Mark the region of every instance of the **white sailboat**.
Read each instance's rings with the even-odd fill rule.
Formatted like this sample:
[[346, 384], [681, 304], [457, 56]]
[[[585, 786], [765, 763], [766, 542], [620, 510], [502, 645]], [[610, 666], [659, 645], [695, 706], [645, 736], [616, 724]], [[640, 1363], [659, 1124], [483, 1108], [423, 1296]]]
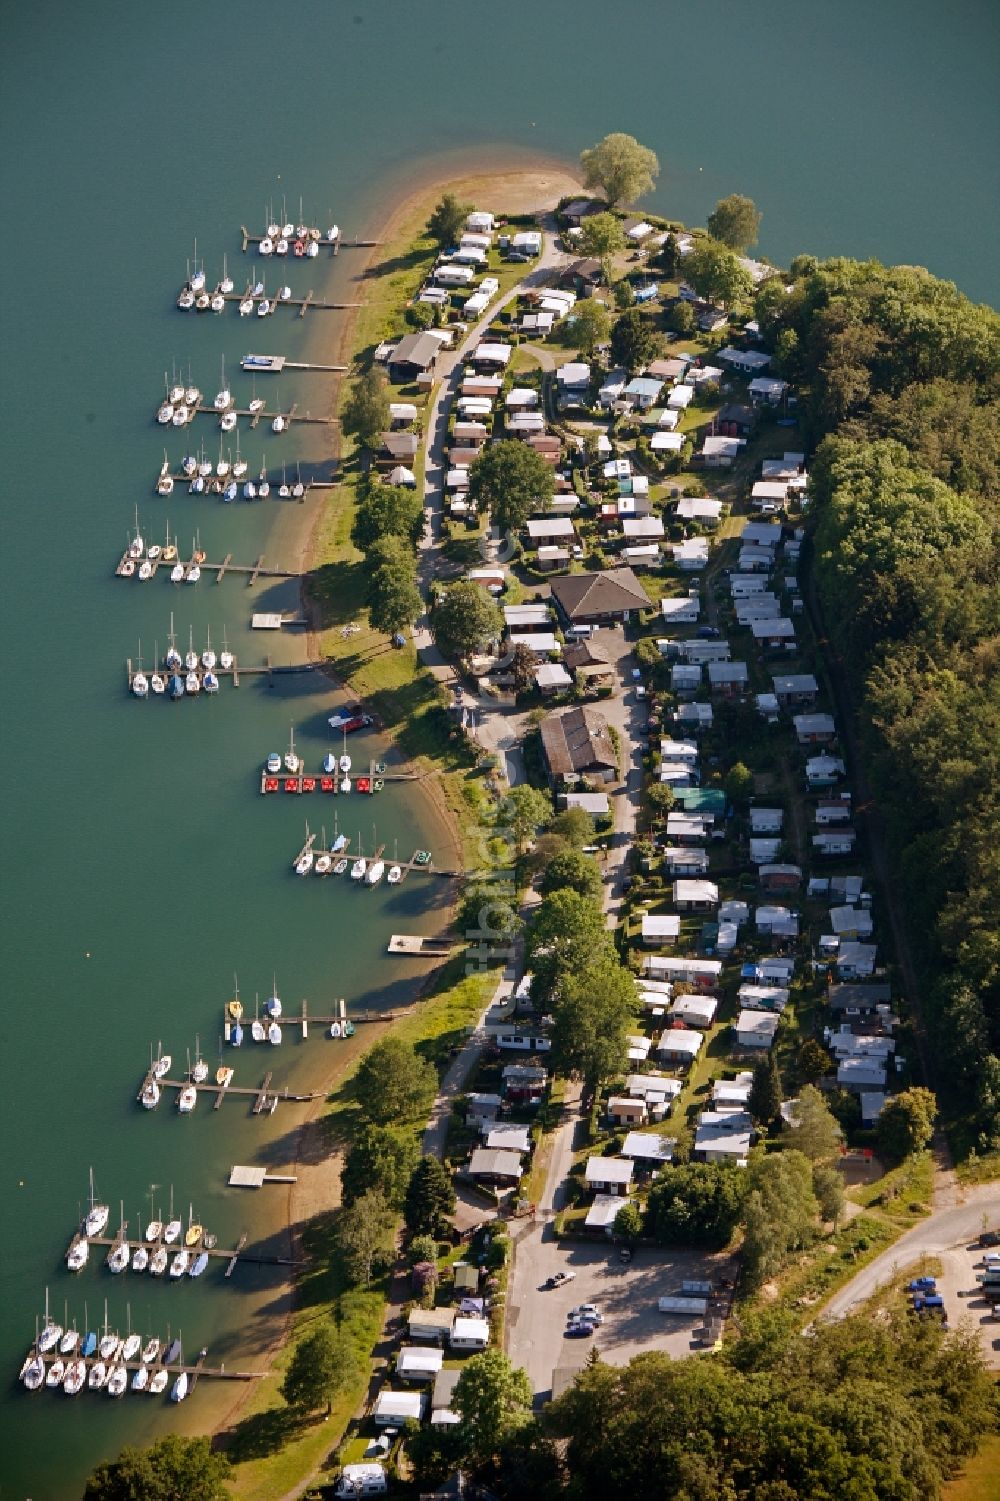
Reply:
[[178, 1109], [179, 1113], [190, 1113], [194, 1111], [197, 1103], [197, 1089], [193, 1084], [189, 1084], [180, 1090], [178, 1098]]
[[89, 1260], [89, 1241], [82, 1237], [73, 1243], [66, 1255], [66, 1262], [68, 1270], [72, 1272], [80, 1272]]
[[84, 1234], [88, 1237], [98, 1236], [102, 1234], [108, 1222], [110, 1211], [109, 1205], [96, 1202], [94, 1188], [93, 1171], [91, 1167], [90, 1172], [89, 1208], [84, 1223]]
[[216, 411], [222, 412], [227, 410], [233, 403], [232, 394], [226, 382], [225, 369], [225, 358], [223, 354], [221, 361], [221, 387], [214, 399], [213, 405]]
[[294, 725], [290, 732], [289, 750], [284, 754], [284, 761], [285, 769], [294, 776], [302, 769], [302, 760], [295, 750], [294, 739]]
[[208, 1076], [209, 1068], [208, 1063], [200, 1056], [200, 1038], [196, 1033], [196, 1046], [195, 1061], [190, 1070], [190, 1078], [193, 1084], [203, 1084]]
[[259, 1016], [259, 996], [255, 998], [255, 1016], [251, 1026], [251, 1036], [253, 1041], [257, 1043], [263, 1043], [266, 1039], [266, 1029]]

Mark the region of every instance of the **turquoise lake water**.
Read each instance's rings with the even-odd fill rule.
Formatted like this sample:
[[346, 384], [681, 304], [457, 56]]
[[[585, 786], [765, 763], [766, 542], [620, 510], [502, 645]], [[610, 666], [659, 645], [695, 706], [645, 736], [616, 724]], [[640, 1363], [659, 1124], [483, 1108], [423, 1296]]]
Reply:
[[[313, 766], [328, 747], [329, 688], [309, 677], [245, 682], [212, 702], [136, 704], [123, 693], [124, 657], [164, 648], [172, 608], [181, 645], [225, 637], [246, 664], [264, 652], [248, 630], [250, 609], [296, 609], [293, 586], [204, 581], [195, 589], [115, 580], [112, 571], [137, 507], [146, 537], [171, 529], [187, 547], [198, 532], [208, 557], [295, 565], [309, 513], [150, 493], [165, 443], [151, 416], [173, 365], [214, 395], [222, 353], [242, 405], [251, 393], [237, 361], [250, 348], [314, 358], [338, 315], [280, 316], [261, 329], [237, 318], [181, 316], [173, 302], [195, 239], [213, 280], [225, 254], [239, 286], [246, 272], [237, 230], [286, 194], [290, 214], [364, 235], [386, 212], [386, 183], [400, 193], [442, 153], [512, 152], [568, 161], [610, 129], [626, 129], [657, 150], [664, 169], [651, 207], [696, 223], [728, 191], [749, 192], [765, 213], [760, 249], [780, 262], [803, 250], [923, 263], [979, 299], [997, 300], [998, 10], [988, 3], [932, 7], [928, 0], [753, 6], [710, 0], [472, 8], [447, 1], [192, 5], [41, 4], [3, 8], [0, 110], [6, 260], [2, 309], [4, 743], [2, 897], [5, 1009], [0, 1338], [0, 1496], [50, 1501], [76, 1496], [97, 1459], [178, 1423], [196, 1430], [215, 1410], [206, 1391], [178, 1411], [138, 1397], [26, 1395], [15, 1380], [48, 1286], [54, 1313], [94, 1324], [104, 1313], [146, 1329], [182, 1328], [186, 1350], [251, 1365], [282, 1297], [276, 1274], [259, 1269], [179, 1287], [63, 1270], [62, 1254], [93, 1164], [102, 1195], [137, 1218], [151, 1181], [164, 1208], [169, 1187], [224, 1239], [242, 1232], [274, 1250], [284, 1201], [224, 1188], [232, 1162], [286, 1162], [296, 1115], [288, 1106], [263, 1125], [231, 1103], [218, 1114], [139, 1113], [132, 1102], [152, 1042], [183, 1058], [196, 1039], [215, 1062], [220, 1008], [237, 971], [245, 1000], [277, 978], [284, 998], [379, 1007], [406, 997], [413, 978], [381, 957], [391, 929], [433, 928], [435, 887], [412, 879], [396, 892], [294, 880], [287, 869], [310, 809], [297, 799], [259, 799], [254, 778], [263, 754], [295, 737]], [[418, 805], [398, 786], [375, 802], [339, 801], [340, 828], [369, 842], [374, 807], [379, 837], [407, 852], [424, 839]], [[325, 462], [328, 440], [320, 427], [279, 437], [242, 431], [250, 466]], [[336, 263], [288, 264], [287, 281], [350, 299], [359, 262], [346, 251]], [[261, 382], [261, 394], [320, 413], [330, 404], [326, 376]], [[322, 1074], [324, 1041], [282, 1047], [275, 1066], [278, 1084]], [[257, 1082], [263, 1064], [239, 1057], [241, 1082]], [[214, 423], [198, 420], [210, 452], [219, 444]], [[167, 451], [178, 460], [188, 439], [168, 433]], [[359, 760], [379, 748], [372, 737], [352, 747]], [[267, 646], [290, 657], [295, 644], [284, 638]]]

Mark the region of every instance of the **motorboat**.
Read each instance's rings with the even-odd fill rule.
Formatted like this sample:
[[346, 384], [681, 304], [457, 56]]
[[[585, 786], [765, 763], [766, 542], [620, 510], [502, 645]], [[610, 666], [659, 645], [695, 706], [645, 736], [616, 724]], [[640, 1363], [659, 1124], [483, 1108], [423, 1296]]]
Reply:
[[365, 883], [369, 886], [375, 887], [381, 881], [385, 872], [385, 862], [378, 858], [371, 863], [365, 875]]
[[252, 481], [247, 481], [243, 487], [243, 498], [247, 500], [252, 500], [256, 498], [258, 493], [256, 484]]
[[323, 852], [316, 857], [314, 868], [316, 874], [321, 876], [326, 875], [330, 872], [332, 865], [332, 856], [327, 852]]
[[106, 1265], [111, 1272], [116, 1275], [125, 1271], [129, 1264], [131, 1248], [126, 1238], [113, 1245], [106, 1258]]
[[280, 753], [272, 752], [268, 754], [266, 762], [266, 770], [269, 775], [276, 775], [280, 773], [282, 768], [282, 759]]
[[267, 1031], [267, 1036], [269, 1044], [276, 1047], [282, 1043], [282, 1029], [277, 1021], [272, 1021], [269, 1025]]
[[120, 573], [122, 577], [130, 577], [134, 575], [136, 566], [135, 560], [126, 557], [120, 565]]
[[220, 426], [221, 432], [231, 432], [236, 428], [238, 419], [237, 414], [234, 410], [230, 409], [221, 415]]
[[49, 1366], [46, 1373], [45, 1382], [46, 1387], [54, 1388], [60, 1385], [64, 1379], [66, 1368], [66, 1362], [61, 1358], [56, 1358]]
[[257, 315], [260, 319], [270, 314], [272, 305], [269, 299], [264, 298], [258, 305], [257, 310]]
[[131, 1270], [135, 1272], [141, 1273], [147, 1270], [149, 1262], [149, 1251], [145, 1245], [141, 1244], [135, 1248], [132, 1257], [131, 1266]]
[[354, 861], [351, 870], [351, 879], [357, 881], [363, 880], [367, 870], [367, 862], [364, 857], [360, 857]]
[[257, 488], [258, 498], [265, 499], [269, 497], [270, 491], [270, 485], [266, 476], [266, 471], [262, 469]]
[[302, 876], [309, 874], [312, 869], [315, 862], [315, 858], [311, 849], [303, 852], [299, 859], [297, 860], [295, 869], [297, 875]]
[[185, 1275], [191, 1262], [191, 1253], [186, 1249], [180, 1249], [173, 1257], [170, 1263], [169, 1275], [171, 1279], [177, 1279]]
[[150, 1274], [154, 1276], [162, 1276], [166, 1270], [168, 1262], [168, 1253], [165, 1247], [160, 1246], [154, 1253], [150, 1260], [148, 1269]]
[[292, 295], [292, 290], [290, 286], [286, 285], [280, 288], [278, 294], [278, 300], [283, 301], [288, 301]]
[[145, 1239], [148, 1244], [153, 1244], [160, 1240], [163, 1233], [163, 1222], [157, 1219], [153, 1219], [147, 1224], [145, 1235]]
[[102, 1234], [109, 1220], [110, 1209], [108, 1205], [95, 1202], [92, 1171], [90, 1177], [90, 1206], [84, 1222], [84, 1234], [88, 1237], [94, 1237]]
[[342, 1031], [341, 1024], [335, 1020], [331, 1025], [329, 1031], [329, 1036], [333, 1039], [340, 1039], [342, 1035]]
[[315, 258], [318, 254], [318, 245], [315, 239], [310, 239], [305, 248], [305, 254], [307, 258]]
[[200, 680], [196, 672], [190, 672], [186, 675], [184, 684], [186, 694], [191, 695], [196, 695], [200, 692], [201, 684]]
[[148, 696], [149, 686], [147, 677], [141, 671], [137, 671], [133, 676], [132, 685], [132, 691], [134, 695], [140, 698], [144, 698]]
[[150, 1364], [156, 1360], [160, 1352], [161, 1346], [160, 1340], [153, 1336], [145, 1345], [142, 1351], [141, 1358], [144, 1363]]
[[186, 570], [184, 564], [178, 562], [172, 567], [170, 578], [172, 583], [178, 583], [183, 582]]
[[174, 407], [168, 402], [164, 402], [160, 406], [157, 412], [157, 420], [160, 425], [171, 425], [174, 414]]
[[63, 1333], [63, 1326], [48, 1319], [37, 1342], [38, 1353], [48, 1353], [57, 1347]]
[[62, 1385], [64, 1393], [71, 1396], [77, 1395], [85, 1383], [87, 1375], [87, 1368], [85, 1360], [78, 1359], [69, 1363]]
[[274, 252], [274, 241], [269, 235], [263, 237], [260, 242], [258, 248], [260, 256], [271, 256]]
[[351, 770], [352, 764], [352, 759], [349, 754], [345, 753], [339, 757], [338, 764], [341, 771], [345, 774]]
[[402, 869], [400, 865], [395, 864], [390, 867], [387, 876], [387, 883], [391, 885], [397, 884], [401, 881], [402, 875]]
[[216, 1084], [221, 1088], [227, 1088], [232, 1081], [234, 1075], [234, 1071], [232, 1067], [223, 1065], [218, 1068], [215, 1076]]
[[250, 296], [246, 296], [239, 302], [239, 314], [244, 317], [252, 314], [254, 306], [253, 300]]
[[283, 414], [278, 413], [273, 420], [271, 426], [273, 432], [280, 433], [286, 429], [287, 425], [287, 419]]
[[90, 1368], [87, 1380], [88, 1389], [99, 1390], [106, 1384], [108, 1376], [107, 1366], [103, 1360], [97, 1360]]
[[204, 1228], [199, 1222], [191, 1222], [185, 1234], [185, 1244], [189, 1249], [198, 1245], [202, 1239], [204, 1234]]
[[170, 1391], [170, 1401], [175, 1402], [181, 1402], [187, 1397], [189, 1388], [189, 1380], [187, 1372], [181, 1372], [176, 1379]]
[[342, 858], [335, 864], [333, 872], [336, 875], [342, 875], [348, 870], [349, 862], [346, 858]]
[[157, 480], [156, 489], [158, 494], [162, 496], [170, 495], [174, 489], [175, 483], [173, 476], [168, 473], [161, 473]]
[[140, 581], [147, 581], [153, 576], [154, 566], [152, 562], [145, 558], [140, 564], [138, 570], [138, 577]]
[[331, 846], [331, 853], [338, 855], [347, 848], [349, 841], [346, 835], [341, 834], [337, 834]]
[[122, 1361], [127, 1363], [135, 1360], [139, 1355], [142, 1343], [141, 1336], [137, 1333], [132, 1333], [126, 1339], [123, 1345], [120, 1357]]
[[223, 492], [223, 500], [227, 503], [231, 503], [236, 500], [238, 493], [238, 487], [235, 480], [230, 482], [225, 488]]
[[163, 695], [166, 685], [163, 676], [157, 672], [150, 675], [150, 687], [152, 692], [156, 695]]
[[300, 236], [293, 243], [292, 247], [293, 255], [298, 258], [304, 257], [305, 253], [305, 243]]
[[197, 1088], [193, 1085], [187, 1085], [180, 1091], [178, 1099], [178, 1109], [179, 1113], [190, 1113], [194, 1110], [197, 1103]]
[[145, 1365], [140, 1365], [133, 1374], [131, 1382], [131, 1387], [133, 1391], [141, 1391], [145, 1390], [149, 1382], [150, 1377], [149, 1368]]
[[151, 1394], [155, 1395], [159, 1395], [165, 1390], [169, 1380], [168, 1372], [164, 1369], [160, 1369], [151, 1377], [148, 1389]]
[[335, 772], [337, 768], [337, 759], [331, 751], [324, 755], [321, 765], [323, 773], [329, 775]]
[[113, 1398], [120, 1398], [125, 1392], [128, 1382], [128, 1374], [126, 1366], [122, 1364], [116, 1364], [110, 1371], [106, 1387], [107, 1394]]
[[72, 1355], [78, 1346], [80, 1338], [79, 1331], [74, 1328], [66, 1331], [63, 1335], [59, 1345], [59, 1354], [65, 1356]]
[[178, 296], [177, 301], [178, 308], [182, 310], [189, 310], [195, 305], [195, 294], [191, 291], [190, 287], [185, 287]]
[[141, 1105], [148, 1110], [155, 1109], [159, 1102], [160, 1096], [160, 1087], [155, 1078], [150, 1077], [143, 1086], [141, 1097]]
[[201, 1276], [207, 1268], [209, 1261], [209, 1256], [207, 1251], [201, 1251], [197, 1256], [192, 1263], [188, 1273], [189, 1277], [194, 1278]]
[[203, 686], [206, 692], [211, 694], [217, 692], [219, 688], [219, 680], [216, 674], [211, 671], [204, 673]]
[[81, 1354], [83, 1358], [88, 1359], [92, 1357], [97, 1349], [97, 1334], [91, 1331], [84, 1336], [81, 1346]]

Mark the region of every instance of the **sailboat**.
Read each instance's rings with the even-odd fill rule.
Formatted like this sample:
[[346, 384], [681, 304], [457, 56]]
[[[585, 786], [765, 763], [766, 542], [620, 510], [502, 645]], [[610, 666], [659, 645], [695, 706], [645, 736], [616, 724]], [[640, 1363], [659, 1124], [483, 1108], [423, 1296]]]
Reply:
[[293, 775], [295, 775], [301, 770], [302, 762], [295, 750], [294, 741], [294, 725], [290, 732], [289, 750], [284, 754], [284, 765], [287, 771]]
[[254, 1020], [251, 1025], [251, 1035], [254, 1042], [263, 1043], [266, 1039], [266, 1029], [259, 1017], [259, 996], [255, 998], [255, 1015]]
[[37, 1347], [40, 1353], [46, 1353], [56, 1347], [63, 1333], [63, 1327], [51, 1319], [49, 1312], [48, 1288], [46, 1288], [45, 1299], [45, 1318], [41, 1333], [37, 1340]]
[[201, 661], [202, 665], [205, 669], [209, 670], [215, 667], [217, 660], [216, 654], [211, 646], [210, 628], [206, 626], [207, 638], [207, 643], [206, 648], [201, 655]]
[[326, 831], [324, 826], [322, 833], [323, 833], [323, 846], [320, 853], [316, 856], [314, 868], [317, 875], [324, 876], [328, 874], [332, 867], [333, 857], [326, 844]]
[[162, 1053], [162, 1043], [158, 1043], [157, 1059], [153, 1067], [153, 1074], [156, 1079], [162, 1079], [168, 1074], [172, 1064], [172, 1055]]
[[270, 484], [267, 477], [266, 456], [262, 456], [262, 465], [257, 484], [257, 494], [259, 499], [265, 499], [269, 497], [270, 493]]
[[276, 975], [272, 976], [272, 992], [265, 1004], [265, 1013], [272, 1018], [279, 1018], [282, 1012], [282, 1003], [280, 998], [277, 993], [276, 980]]
[[394, 844], [393, 863], [390, 868], [387, 875], [387, 883], [391, 885], [398, 884], [402, 878], [402, 868], [398, 862], [398, 840], [394, 840]]
[[114, 1274], [119, 1274], [127, 1269], [129, 1262], [131, 1249], [125, 1234], [127, 1227], [124, 1217], [123, 1200], [120, 1204], [120, 1222], [119, 1233], [106, 1258], [108, 1269]]
[[193, 1216], [193, 1208], [189, 1203], [189, 1221], [188, 1228], [185, 1234], [185, 1245], [189, 1248], [196, 1247], [202, 1239], [204, 1235], [204, 1226], [199, 1222], [194, 1221]]
[[143, 1108], [150, 1110], [157, 1108], [160, 1097], [160, 1087], [155, 1077], [151, 1075], [144, 1083], [140, 1098]]
[[225, 412], [233, 403], [232, 394], [226, 382], [225, 367], [225, 359], [224, 354], [221, 358], [221, 387], [214, 399], [213, 405], [216, 411]]
[[282, 469], [282, 481], [278, 491], [279, 498], [290, 498], [291, 492], [286, 477], [286, 467], [283, 462]]
[[[295, 873], [300, 876], [308, 875], [313, 868], [315, 857], [311, 846], [305, 848], [297, 860], [295, 867]], [[306, 822], [306, 841], [308, 846], [310, 837], [309, 826]]]
[[89, 1242], [85, 1237], [81, 1237], [72, 1244], [66, 1255], [67, 1269], [72, 1272], [78, 1272], [87, 1264], [89, 1257]]
[[88, 1237], [98, 1236], [102, 1234], [108, 1222], [110, 1211], [109, 1205], [97, 1203], [95, 1199], [93, 1172], [91, 1167], [90, 1172], [89, 1209], [84, 1222], [84, 1234]]
[[164, 1229], [163, 1236], [164, 1243], [168, 1245], [175, 1243], [181, 1234], [182, 1226], [182, 1221], [174, 1216], [173, 1199], [173, 1190], [171, 1185], [170, 1192], [170, 1198], [169, 1219]]
[[233, 667], [234, 661], [233, 654], [228, 648], [225, 629], [223, 631], [223, 644], [219, 656], [219, 666], [222, 671], [230, 671]]
[[190, 1084], [183, 1087], [179, 1093], [177, 1106], [179, 1113], [193, 1113], [197, 1103], [197, 1089], [195, 1085]]
[[248, 468], [248, 462], [240, 456], [240, 441], [239, 432], [237, 429], [236, 444], [236, 458], [232, 465], [232, 475], [234, 480], [240, 480], [246, 475]]
[[138, 668], [132, 678], [132, 691], [135, 696], [143, 699], [148, 697], [149, 687], [149, 681], [142, 669], [141, 646], [141, 640], [139, 644]]
[[196, 1046], [195, 1061], [190, 1070], [190, 1079], [195, 1084], [201, 1084], [207, 1079], [209, 1070], [208, 1063], [200, 1056], [200, 1038], [196, 1033]]
[[227, 259], [227, 255], [224, 254], [223, 276], [219, 284], [219, 290], [224, 294], [230, 294], [234, 289], [234, 283], [228, 274]]
[[362, 852], [361, 840], [359, 836], [359, 854], [353, 863], [350, 871], [351, 879], [358, 882], [364, 878], [367, 868], [367, 862]]

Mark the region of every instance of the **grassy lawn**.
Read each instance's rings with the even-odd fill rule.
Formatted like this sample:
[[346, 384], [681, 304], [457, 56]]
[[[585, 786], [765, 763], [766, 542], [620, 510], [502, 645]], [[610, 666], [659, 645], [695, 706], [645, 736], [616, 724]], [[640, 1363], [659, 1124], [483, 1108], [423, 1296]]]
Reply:
[[994, 1434], [984, 1439], [978, 1454], [967, 1464], [956, 1478], [945, 1485], [943, 1491], [943, 1501], [1000, 1501], [1000, 1435]]
[[923, 1152], [889, 1172], [872, 1184], [852, 1186], [848, 1191], [848, 1197], [863, 1208], [876, 1210], [903, 1229], [930, 1210], [933, 1184], [933, 1162], [930, 1152]]

